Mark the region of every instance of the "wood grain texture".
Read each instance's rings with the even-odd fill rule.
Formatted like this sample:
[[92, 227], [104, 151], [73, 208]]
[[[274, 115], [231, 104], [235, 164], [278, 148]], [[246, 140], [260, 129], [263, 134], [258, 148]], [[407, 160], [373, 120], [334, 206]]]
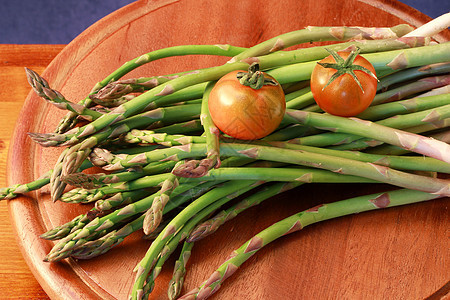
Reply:
[[[448, 282], [450, 267], [448, 241], [448, 198], [436, 201], [352, 216], [325, 222], [283, 238], [266, 247], [251, 258], [221, 289], [213, 298], [220, 299], [422, 299], [436, 292]], [[227, 43], [239, 46], [250, 46], [279, 34], [311, 25], [325, 25], [392, 26], [407, 21], [416, 26], [428, 21], [428, 17], [396, 1], [349, 1], [341, 2], [324, 0], [278, 1], [265, 6], [256, 1], [156, 0], [136, 2], [98, 22], [67, 46], [43, 73], [53, 87], [61, 91], [70, 100], [77, 101], [86, 95], [95, 83], [128, 60], [155, 49], [182, 44], [218, 44]], [[47, 191], [43, 190], [9, 202], [14, 230], [26, 261], [49, 297], [53, 299], [126, 299], [134, 277], [132, 270], [148, 248], [150, 242], [141, 240], [141, 233], [134, 234], [121, 245], [103, 256], [87, 261], [67, 261], [55, 264], [43, 263], [42, 259], [52, 246], [51, 242], [39, 240], [38, 236], [49, 228], [59, 225], [88, 210], [88, 206], [51, 203]], [[323, 202], [329, 202], [384, 189], [385, 185], [307, 185], [253, 208], [223, 227], [214, 235], [195, 244], [186, 281], [186, 291], [198, 285], [225, 259], [232, 250], [269, 225], [296, 212]], [[16, 126], [8, 162], [8, 184], [30, 181], [52, 168], [60, 149], [45, 149], [35, 146], [26, 136], [27, 132], [51, 132], [64, 112], [54, 109], [33, 95], [29, 95]], [[23, 46], [23, 59], [16, 58], [13, 46], [1, 46], [6, 50], [0, 53], [3, 75], [0, 113], [9, 121], [1, 130], [3, 171], [5, 167], [5, 152], [9, 145], [14, 120], [18, 117], [22, 101], [8, 96], [22, 92], [21, 100], [29, 90], [21, 67], [28, 66], [41, 73], [48, 62], [62, 47]], [[183, 57], [159, 61], [132, 72], [128, 77], [171, 73], [219, 64], [227, 60], [208, 57]], [[166, 299], [166, 287], [172, 273], [170, 260], [158, 279], [152, 299]], [[20, 286], [20, 276], [31, 277], [15, 249], [4, 250], [17, 259], [17, 268], [21, 270], [13, 284]], [[46, 297], [31, 278], [30, 298]], [[12, 277], [14, 264], [6, 263], [4, 272]], [[448, 32], [439, 38], [450, 40]], [[2, 53], [11, 53], [8, 59], [3, 58]], [[4, 236], [11, 238], [11, 231]]]
[[[0, 186], [6, 186], [6, 175], [7, 153], [16, 122], [22, 108], [25, 99], [30, 90], [23, 67], [28, 66], [41, 73], [58, 53], [63, 49], [64, 45], [0, 45], [0, 119], [2, 123], [0, 127]], [[48, 299], [47, 295], [34, 277], [26, 263], [16, 240], [17, 236], [11, 225], [7, 202], [3, 200], [0, 204], [0, 257], [4, 258], [0, 264], [0, 288], [2, 299]]]

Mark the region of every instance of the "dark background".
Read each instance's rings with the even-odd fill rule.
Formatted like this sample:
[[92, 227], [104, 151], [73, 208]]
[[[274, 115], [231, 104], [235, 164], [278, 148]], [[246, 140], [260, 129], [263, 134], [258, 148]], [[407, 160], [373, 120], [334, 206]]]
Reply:
[[[133, 2], [133, 0], [16, 0], [0, 0], [0, 43], [21, 44], [67, 44], [88, 27], [105, 16], [121, 7]], [[433, 18], [450, 11], [450, 0], [400, 0], [404, 3]]]

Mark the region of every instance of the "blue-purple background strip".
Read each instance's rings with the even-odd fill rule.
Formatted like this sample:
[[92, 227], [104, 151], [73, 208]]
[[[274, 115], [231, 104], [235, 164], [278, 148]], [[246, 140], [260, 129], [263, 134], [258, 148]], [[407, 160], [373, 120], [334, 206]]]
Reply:
[[[88, 27], [103, 17], [116, 10], [135, 1], [131, 0], [0, 0], [0, 43], [21, 44], [67, 44]], [[400, 0], [404, 3], [433, 18], [450, 11], [450, 0]]]

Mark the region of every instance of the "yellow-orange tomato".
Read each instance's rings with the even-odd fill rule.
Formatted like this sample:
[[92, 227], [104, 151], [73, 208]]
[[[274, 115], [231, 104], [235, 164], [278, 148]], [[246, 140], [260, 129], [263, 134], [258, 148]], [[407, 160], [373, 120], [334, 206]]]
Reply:
[[[266, 136], [274, 131], [278, 127], [282, 120], [286, 109], [285, 96], [280, 84], [272, 85], [265, 85], [259, 89], [254, 89], [248, 86], [242, 85], [237, 78], [237, 74], [243, 71], [233, 71], [222, 77], [215, 85], [211, 91], [208, 102], [210, 114], [214, 123], [221, 131], [230, 136], [238, 139], [247, 140], [252, 140], [259, 139]], [[263, 73], [266, 78], [270, 78], [276, 82], [271, 76]]]
[[[331, 77], [337, 72], [336, 69], [323, 67], [318, 63], [313, 70], [311, 77], [311, 90], [314, 98], [319, 107], [326, 112], [334, 115], [347, 117], [356, 115], [364, 111], [370, 105], [376, 94], [377, 82], [376, 78], [363, 71], [355, 70], [354, 73], [360, 82], [363, 89], [362, 90], [353, 77], [349, 74], [344, 74], [339, 76], [331, 83], [325, 87]], [[375, 75], [375, 70], [371, 63], [358, 54], [352, 64], [361, 66], [369, 70]], [[331, 55], [320, 61], [320, 63], [337, 63]], [[345, 59], [349, 56], [350, 52], [338, 52], [339, 56]]]

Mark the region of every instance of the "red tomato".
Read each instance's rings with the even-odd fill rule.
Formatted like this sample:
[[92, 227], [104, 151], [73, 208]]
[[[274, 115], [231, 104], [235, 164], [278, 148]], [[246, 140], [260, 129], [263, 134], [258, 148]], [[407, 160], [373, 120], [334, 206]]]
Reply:
[[[347, 117], [357, 115], [366, 109], [371, 103], [376, 94], [377, 80], [374, 76], [375, 70], [371, 63], [361, 56], [357, 55], [352, 65], [361, 66], [371, 71], [373, 75], [368, 74], [364, 71], [358, 70], [353, 71], [362, 86], [362, 89], [351, 75], [347, 73], [343, 74], [338, 77], [327, 86], [326, 85], [330, 79], [337, 70], [333, 68], [326, 68], [318, 63], [313, 70], [311, 77], [311, 90], [315, 100], [321, 109], [330, 114]], [[320, 63], [335, 64], [336, 60], [331, 55], [320, 61]], [[349, 51], [336, 53], [345, 60], [350, 55]]]
[[237, 74], [244, 71], [233, 71], [222, 77], [215, 85], [211, 91], [208, 102], [210, 114], [214, 123], [221, 131], [230, 136], [238, 139], [247, 140], [253, 140], [262, 138], [273, 132], [280, 124], [284, 116], [286, 106], [284, 93], [280, 85], [270, 76], [264, 73], [265, 77], [273, 80], [277, 85], [265, 85], [261, 88], [257, 89], [241, 84], [237, 78]]

